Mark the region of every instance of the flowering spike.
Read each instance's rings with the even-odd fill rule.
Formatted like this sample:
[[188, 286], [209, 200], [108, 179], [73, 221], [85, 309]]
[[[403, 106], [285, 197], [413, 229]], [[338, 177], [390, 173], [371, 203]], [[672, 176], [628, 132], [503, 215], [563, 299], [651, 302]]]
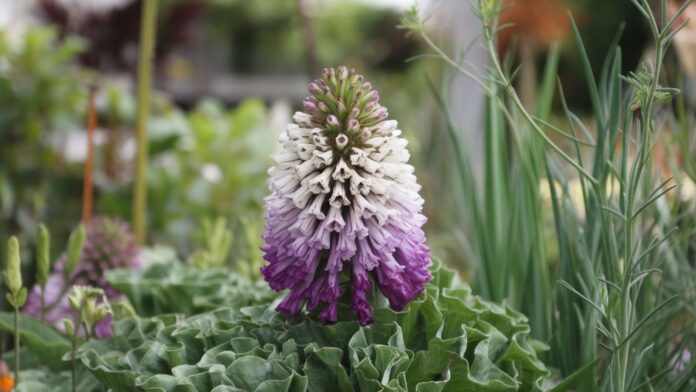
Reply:
[[[352, 292], [350, 304], [362, 326], [372, 322], [372, 310], [368, 294], [374, 285], [385, 295], [393, 309], [402, 309], [422, 290], [429, 279], [429, 251], [421, 228], [426, 219], [421, 213], [423, 203], [412, 165], [408, 164], [407, 142], [400, 136], [396, 121], [386, 119], [389, 112], [379, 104], [379, 95], [363, 77], [345, 67], [323, 69], [323, 78], [313, 82], [308, 89], [312, 95], [305, 100], [305, 112], [295, 112], [294, 121], [280, 137], [282, 149], [274, 158], [277, 164], [269, 170], [271, 194], [266, 198], [265, 265], [261, 272], [274, 290], [291, 289], [276, 310], [293, 316], [306, 307], [308, 312], [317, 309], [319, 318], [331, 322], [338, 321], [337, 304], [344, 290]], [[342, 275], [351, 280], [345, 287], [340, 284]]]
[[21, 262], [19, 244], [17, 237], [13, 236], [8, 240], [7, 247], [7, 255], [6, 270], [4, 274], [4, 280], [10, 294], [14, 297], [18, 295], [23, 286], [23, 283], [21, 273]]
[[67, 251], [67, 257], [64, 271], [68, 277], [75, 269], [79, 261], [82, 252], [86, 234], [84, 225], [80, 224], [70, 235], [68, 240]]
[[39, 229], [39, 234], [37, 242], [37, 281], [41, 287], [45, 287], [49, 276], [51, 263], [50, 256], [50, 234], [47, 228], [44, 224], [40, 224]]

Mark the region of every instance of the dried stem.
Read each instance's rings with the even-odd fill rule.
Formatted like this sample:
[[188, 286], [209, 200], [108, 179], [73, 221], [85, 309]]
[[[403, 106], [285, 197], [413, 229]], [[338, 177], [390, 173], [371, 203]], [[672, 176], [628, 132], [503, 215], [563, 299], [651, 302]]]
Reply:
[[87, 135], [87, 157], [84, 168], [83, 197], [83, 201], [82, 220], [85, 225], [89, 223], [92, 214], [93, 194], [93, 178], [94, 156], [94, 134], [97, 124], [97, 119], [95, 107], [95, 87], [90, 87], [88, 102]]

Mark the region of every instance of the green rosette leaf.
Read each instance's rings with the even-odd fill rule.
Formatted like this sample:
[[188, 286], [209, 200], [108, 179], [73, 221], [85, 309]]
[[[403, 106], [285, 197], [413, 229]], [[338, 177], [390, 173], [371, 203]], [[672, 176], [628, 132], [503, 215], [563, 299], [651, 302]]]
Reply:
[[274, 312], [278, 296], [262, 286], [251, 291], [255, 284], [228, 272], [203, 270], [183, 266], [170, 269], [166, 278], [160, 265], [141, 272], [120, 271], [109, 276], [129, 298], [139, 313], [175, 309], [173, 301], [186, 301], [183, 306], [191, 315], [171, 314], [148, 317], [128, 317], [114, 323], [114, 337], [106, 341], [85, 343], [79, 350], [81, 360], [105, 386], [115, 391], [355, 391], [398, 391], [409, 392], [542, 390], [549, 373], [537, 356], [536, 348], [543, 346], [530, 339], [528, 322], [522, 314], [474, 296], [466, 285], [458, 284], [454, 273], [435, 264], [432, 269], [433, 279], [423, 294], [402, 311], [397, 312], [385, 307], [375, 310], [375, 323], [363, 328], [356, 321], [345, 321], [330, 325], [319, 323], [306, 316], [289, 319]]

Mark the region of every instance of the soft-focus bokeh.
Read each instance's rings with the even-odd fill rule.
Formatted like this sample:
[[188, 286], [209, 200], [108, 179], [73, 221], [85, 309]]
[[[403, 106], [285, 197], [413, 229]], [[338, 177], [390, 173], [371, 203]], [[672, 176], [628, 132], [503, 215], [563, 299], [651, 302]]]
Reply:
[[[174, 244], [183, 255], [192, 251], [202, 220], [224, 216], [235, 231], [233, 251], [247, 258], [259, 242], [262, 197], [267, 193], [265, 173], [277, 136], [307, 94], [306, 86], [323, 67], [344, 64], [364, 73], [381, 93], [383, 102], [409, 138], [426, 202], [428, 233], [437, 256], [462, 255], [457, 233], [456, 192], [450, 181], [452, 166], [439, 115], [428, 89], [428, 77], [449, 84], [460, 131], [470, 139], [474, 158], [482, 139], [482, 93], [465, 78], [442, 73], [442, 64], [422, 56], [423, 44], [398, 27], [404, 11], [414, 4], [409, 0], [355, 1], [344, 0], [210, 1], [168, 0], [160, 2], [157, 36], [154, 113], [150, 120], [150, 154], [148, 226], [151, 242]], [[134, 163], [135, 79], [140, 10], [139, 1], [36, 0], [0, 3], [0, 103], [3, 109], [0, 118], [0, 238], [14, 232], [33, 236], [38, 222], [46, 222], [61, 242], [77, 222], [82, 201], [82, 165], [86, 157], [86, 113], [88, 88], [95, 85], [99, 127], [96, 134], [95, 213], [130, 219]], [[533, 96], [545, 54], [554, 43], [562, 44], [560, 74], [565, 87], [575, 92], [567, 100], [582, 111], [589, 103], [577, 58], [568, 42], [570, 27], [565, 10], [569, 6], [579, 22], [593, 64], [600, 62], [620, 21], [627, 22], [623, 36], [625, 69], [632, 69], [646, 48], [647, 29], [630, 1], [575, 0], [565, 3], [554, 0], [511, 3], [500, 22], [515, 24], [501, 33], [499, 48], [514, 63], [532, 65], [519, 77], [527, 95]], [[433, 0], [419, 4], [428, 28], [449, 50], [458, 51], [471, 47], [467, 55], [480, 68], [487, 64], [475, 41], [480, 25], [465, 2]]]

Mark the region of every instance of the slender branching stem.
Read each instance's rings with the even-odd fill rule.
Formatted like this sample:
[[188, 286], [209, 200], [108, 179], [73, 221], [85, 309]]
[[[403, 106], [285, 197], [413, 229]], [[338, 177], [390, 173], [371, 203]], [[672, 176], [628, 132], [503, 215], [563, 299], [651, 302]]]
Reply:
[[549, 138], [538, 123], [524, 106], [515, 89], [501, 65], [499, 59], [494, 37], [495, 31], [491, 21], [484, 21], [484, 41], [494, 72], [514, 105], [531, 127], [543, 140], [548, 145], [559, 155], [576, 169], [582, 175], [593, 184], [597, 184], [597, 180], [585, 169], [579, 163], [573, 159]]
[[[597, 183], [596, 179], [549, 138], [531, 114], [527, 111], [506, 74], [503, 70], [498, 58], [497, 50], [495, 45], [494, 32], [490, 25], [490, 21], [484, 21], [484, 44], [491, 60], [496, 77], [498, 78], [497, 83], [501, 84], [514, 105], [519, 111], [532, 128], [543, 140], [548, 145], [565, 160], [577, 170], [593, 184]], [[483, 92], [489, 96], [494, 97], [496, 96], [496, 90], [488, 86], [477, 76], [449, 56], [439, 47], [435, 44], [425, 31], [421, 27], [420, 34], [424, 41], [436, 54], [440, 58], [459, 72], [479, 85]], [[505, 108], [504, 104], [501, 102], [500, 108]], [[511, 117], [509, 113], [505, 113], [507, 117]], [[497, 97], [497, 101], [501, 101], [500, 97]]]
[[634, 261], [634, 228], [638, 219], [634, 215], [634, 211], [638, 188], [652, 152], [653, 115], [652, 114], [664, 57], [664, 32], [656, 32], [654, 37], [656, 46], [654, 63], [651, 80], [641, 108], [641, 121], [637, 136], [638, 150], [637, 156], [629, 178], [629, 190], [624, 214], [626, 221], [624, 231], [623, 266], [621, 293], [619, 313], [617, 322], [623, 344], [619, 347], [615, 364], [615, 385], [618, 391], [626, 391], [630, 387], [627, 383], [632, 339], [630, 335], [635, 323], [634, 291], [631, 286], [632, 275], [635, 268]]
[[421, 37], [432, 50], [444, 61], [458, 71], [479, 85], [479, 86], [488, 96], [493, 96], [496, 92], [488, 86], [477, 76], [447, 55], [441, 48], [434, 43], [424, 29], [420, 29], [420, 33]]

